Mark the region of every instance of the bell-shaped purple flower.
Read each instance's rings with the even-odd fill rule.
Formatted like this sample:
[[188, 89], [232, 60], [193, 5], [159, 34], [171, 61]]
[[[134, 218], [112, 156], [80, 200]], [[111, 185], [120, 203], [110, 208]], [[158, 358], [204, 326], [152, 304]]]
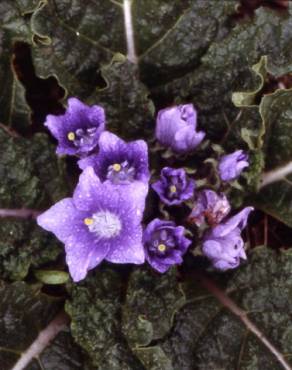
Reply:
[[205, 222], [212, 226], [214, 226], [218, 224], [227, 216], [231, 209], [229, 202], [227, 198], [224, 193], [218, 194], [211, 190], [207, 189], [199, 192], [196, 201], [189, 218], [190, 221], [193, 222], [199, 227]]
[[66, 258], [70, 273], [74, 281], [79, 281], [85, 278], [87, 272], [99, 264], [103, 259], [115, 263], [129, 263], [140, 264], [144, 263], [145, 255], [142, 240], [142, 228], [141, 224], [145, 203], [145, 193], [138, 187], [132, 187], [130, 192], [128, 187], [116, 186], [109, 182], [101, 183], [90, 166], [82, 173], [72, 198], [65, 198], [57, 203], [37, 218], [38, 224], [43, 228], [55, 234], [57, 238], [65, 244]]
[[184, 169], [176, 169], [168, 167], [164, 167], [161, 172], [160, 180], [152, 184], [152, 187], [159, 196], [162, 202], [168, 205], [178, 205], [191, 198], [192, 198], [194, 192], [195, 186], [195, 181], [188, 178], [186, 173]]
[[49, 129], [51, 133], [58, 141], [57, 154], [61, 155], [65, 154], [83, 156], [91, 152], [98, 146], [98, 142], [101, 132], [104, 131], [105, 125], [105, 115], [104, 110], [101, 106], [94, 105], [90, 107], [84, 104], [76, 98], [70, 98], [68, 101], [68, 107], [65, 114], [57, 116], [55, 115], [47, 115], [45, 125]]
[[184, 227], [180, 226], [176, 226], [174, 222], [170, 221], [166, 221], [158, 219], [155, 219], [149, 223], [146, 228], [143, 235], [143, 240], [145, 251], [146, 259], [153, 268], [161, 273], [165, 272], [173, 265], [182, 263], [182, 257], [192, 242], [184, 236]]
[[201, 131], [196, 131], [197, 127], [197, 113], [192, 104], [186, 104], [172, 107], [161, 110], [158, 113], [156, 124], [156, 138], [163, 146], [171, 148], [175, 153], [183, 154], [194, 150], [201, 142], [205, 136], [205, 133]]
[[249, 167], [248, 156], [243, 150], [238, 150], [230, 154], [224, 156], [220, 159], [218, 167], [219, 169], [219, 173], [221, 180], [226, 181], [232, 181], [236, 179], [240, 175], [244, 168]]
[[240, 259], [247, 259], [244, 247], [244, 243], [240, 235], [242, 230], [246, 226], [248, 215], [254, 209], [251, 207], [246, 207], [240, 212], [223, 223], [210, 230], [204, 238], [202, 250], [204, 255], [210, 259], [213, 266], [215, 268], [222, 271], [238, 267], [240, 263]]
[[108, 180], [114, 184], [119, 185], [130, 184], [136, 181], [144, 182], [148, 184], [150, 176], [148, 165], [148, 148], [146, 142], [143, 140], [132, 141], [127, 143], [112, 133], [106, 131], [101, 134], [99, 142], [99, 152], [83, 159], [78, 162], [80, 168], [84, 169], [89, 166], [93, 167], [100, 180], [103, 182]]

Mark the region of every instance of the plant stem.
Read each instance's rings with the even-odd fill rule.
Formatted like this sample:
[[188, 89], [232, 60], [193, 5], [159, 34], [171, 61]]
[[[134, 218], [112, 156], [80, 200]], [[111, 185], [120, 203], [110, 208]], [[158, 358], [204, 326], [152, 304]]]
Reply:
[[21, 209], [0, 209], [0, 217], [11, 217], [28, 219], [29, 218], [36, 219], [37, 217], [41, 212], [41, 211], [30, 209], [23, 208]]
[[134, 34], [132, 16], [131, 10], [132, 0], [124, 0], [124, 7], [123, 5], [124, 13], [124, 20], [126, 35], [128, 58], [131, 62], [136, 64], [137, 62], [137, 58], [135, 49]]
[[262, 176], [260, 188], [262, 188], [267, 185], [281, 180], [286, 176], [292, 173], [292, 162], [289, 162], [289, 163], [283, 166], [271, 171], [264, 173]]
[[44, 330], [41, 331], [36, 339], [30, 346], [21, 356], [20, 358], [11, 370], [24, 370], [27, 366], [32, 360], [37, 358], [50, 343], [59, 333], [61, 331], [66, 327], [69, 321], [69, 317], [63, 311], [55, 317]]

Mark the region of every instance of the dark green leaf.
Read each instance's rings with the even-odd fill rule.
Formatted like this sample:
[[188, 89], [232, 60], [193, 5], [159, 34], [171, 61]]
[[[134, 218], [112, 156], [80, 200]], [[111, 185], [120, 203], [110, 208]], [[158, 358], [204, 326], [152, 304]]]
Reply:
[[152, 102], [148, 98], [149, 93], [147, 89], [139, 80], [139, 74], [137, 66], [131, 63], [121, 54], [116, 54], [109, 65], [105, 66], [101, 69], [101, 73], [105, 80], [107, 85], [105, 88], [98, 90], [91, 96], [90, 101], [92, 104], [96, 103], [100, 104], [105, 108], [107, 117], [107, 125], [110, 130], [118, 134], [124, 138], [135, 138], [137, 139], [149, 136], [153, 133], [153, 118], [154, 108]]
[[[69, 92], [83, 98], [91, 94], [99, 80], [99, 69], [101, 65], [107, 64], [115, 53], [126, 53], [122, 2], [115, 1], [106, 1], [99, 0], [94, 2], [72, 1], [64, 0], [56, 2], [49, 0], [32, 16], [32, 29], [36, 33], [33, 57], [38, 76], [47, 77], [52, 74], [56, 75], [60, 82]], [[169, 78], [191, 67], [196, 66], [212, 41], [222, 38], [230, 27], [227, 27], [229, 17], [235, 10], [237, 0], [217, 2], [216, 6], [203, 0], [194, 2], [187, 0], [183, 2], [178, 0], [171, 3], [166, 0], [142, 2], [133, 0], [133, 15], [135, 36], [139, 61], [143, 71], [143, 76], [150, 74], [152, 81], [147, 78], [147, 82], [152, 85], [157, 83], [157, 77]]]
[[[40, 331], [45, 328], [56, 315], [60, 309], [62, 302], [58, 299], [54, 299], [40, 293], [38, 286], [29, 286], [24, 283], [20, 282], [9, 285], [0, 284], [0, 328], [1, 332], [0, 343], [0, 358], [1, 370], [10, 370], [19, 358], [22, 353], [28, 349], [31, 344], [35, 341]], [[67, 330], [61, 332], [37, 359], [33, 359], [26, 368], [29, 370], [72, 370], [83, 369], [82, 364], [82, 358], [79, 350], [73, 341]]]
[[67, 303], [66, 308], [72, 319], [71, 327], [74, 338], [90, 355], [94, 365], [100, 370], [114, 369], [145, 370], [155, 369], [168, 370], [172, 369], [170, 361], [159, 346], [149, 344], [167, 335], [171, 328], [175, 311], [183, 304], [183, 294], [178, 285], [175, 270], [163, 275], [156, 275], [149, 268], [133, 270], [129, 281], [126, 296], [122, 296], [126, 287], [122, 285], [122, 276], [108, 269], [94, 272], [83, 284], [71, 287], [71, 300]]
[[40, 0], [20, 0], [16, 1], [1, 1], [0, 6], [0, 84], [1, 88], [0, 97], [0, 121], [12, 127], [19, 126], [23, 126], [28, 124], [30, 120], [30, 110], [26, 102], [24, 88], [18, 80], [12, 65], [13, 59], [13, 44], [17, 41], [31, 42], [32, 34], [29, 25], [29, 16], [38, 6]]
[[64, 163], [56, 158], [54, 146], [49, 143], [47, 135], [36, 135], [30, 140], [11, 137], [0, 128], [0, 144], [2, 153], [0, 161], [0, 175], [1, 179], [0, 192], [0, 208], [20, 208], [25, 207], [38, 209], [40, 207], [47, 207], [58, 200], [66, 196], [67, 188], [65, 177]]
[[[273, 94], [264, 96], [260, 105], [260, 111], [266, 126], [266, 132], [265, 136], [264, 149], [266, 161], [266, 169], [270, 174], [282, 167], [292, 162], [292, 90], [278, 90]], [[257, 206], [281, 221], [292, 227], [292, 177], [291, 172], [274, 183], [263, 187], [254, 201]]]
[[125, 305], [123, 307], [123, 331], [128, 341], [133, 347], [146, 346], [152, 341], [164, 337], [168, 332], [172, 325], [173, 316], [176, 311], [183, 303], [183, 294], [177, 282], [176, 270], [174, 269], [167, 273], [162, 275], [157, 275], [151, 270], [146, 268], [137, 270], [132, 273], [129, 281]]
[[71, 286], [71, 300], [67, 302], [66, 309], [72, 319], [71, 329], [72, 334], [79, 345], [89, 354], [96, 369], [101, 370], [125, 370], [144, 370], [144, 368], [132, 352], [121, 332], [121, 312], [122, 284], [120, 275], [111, 270], [107, 269], [102, 271], [95, 271], [80, 284]]
[[0, 221], [0, 233], [1, 237], [0, 244], [0, 277], [5, 279], [20, 280], [24, 278], [27, 274], [30, 266], [39, 267], [44, 264], [55, 260], [63, 249], [54, 236], [41, 230], [35, 223], [35, 221], [26, 221], [6, 219]]
[[[257, 337], [248, 330], [239, 319], [226, 309], [208, 292], [198, 288], [197, 293], [187, 297], [191, 300], [176, 315], [174, 327], [165, 341], [160, 344], [167, 355], [172, 359], [173, 367], [177, 369], [191, 370], [196, 369], [252, 369], [279, 370], [283, 368], [274, 356]], [[292, 281], [291, 277], [292, 261], [292, 251], [278, 253], [266, 248], [258, 248], [250, 255], [249, 262], [237, 271], [227, 285], [225, 291], [237, 305], [246, 311], [249, 318], [278, 350], [285, 356], [286, 360], [292, 360], [290, 351], [292, 344], [291, 329], [291, 301]], [[192, 292], [196, 291], [195, 281], [190, 281], [193, 286]]]
[[[228, 133], [233, 131], [229, 126], [244, 128], [244, 121], [238, 122], [238, 116], [239, 110], [232, 104], [231, 97], [233, 91], [257, 91], [262, 80], [252, 72], [251, 67], [260, 61], [261, 56], [268, 55], [269, 71], [276, 76], [290, 72], [292, 68], [292, 54], [290, 44], [292, 35], [291, 18], [290, 14], [292, 10], [289, 6], [289, 11], [281, 13], [270, 9], [261, 7], [257, 11], [255, 16], [244, 22], [238, 23], [235, 28], [222, 39], [212, 43], [202, 59], [199, 67], [166, 84], [159, 87], [155, 90], [155, 97], [163, 98], [167, 101], [192, 101], [199, 110], [199, 122], [202, 128], [207, 131], [208, 137], [219, 141], [224, 138], [224, 146], [231, 150], [244, 145], [242, 140], [235, 140]], [[262, 127], [262, 122], [260, 116], [253, 113], [253, 127]], [[272, 38], [271, 35], [278, 35]]]

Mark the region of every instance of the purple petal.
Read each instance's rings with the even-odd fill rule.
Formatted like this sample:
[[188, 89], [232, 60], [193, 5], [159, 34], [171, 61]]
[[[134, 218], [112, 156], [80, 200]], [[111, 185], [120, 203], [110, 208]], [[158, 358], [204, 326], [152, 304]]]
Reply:
[[87, 217], [87, 213], [78, 211], [71, 198], [65, 198], [54, 205], [48, 210], [43, 213], [37, 218], [37, 222], [39, 226], [46, 230], [54, 233], [58, 239], [65, 243], [68, 238], [73, 234], [83, 234], [86, 230], [83, 221], [84, 218]]
[[143, 264], [145, 261], [145, 254], [144, 249], [142, 243], [142, 229], [141, 225], [134, 225], [136, 229], [129, 230], [125, 232], [127, 234], [120, 242], [113, 246], [107, 255], [106, 258], [107, 261], [115, 263], [124, 263]]
[[78, 184], [74, 192], [73, 196], [73, 200], [75, 205], [79, 210], [84, 211], [91, 211], [95, 210], [97, 202], [97, 193], [99, 190], [101, 184], [99, 179], [96, 175], [92, 167], [87, 167], [80, 176]]
[[88, 167], [92, 167], [94, 168], [97, 161], [97, 154], [94, 154], [87, 157], [81, 159], [77, 162], [80, 169], [83, 170]]
[[230, 218], [225, 222], [215, 227], [212, 231], [212, 235], [215, 237], [223, 237], [231, 232], [238, 227], [241, 231], [246, 226], [248, 217], [250, 213], [255, 208], [251, 207], [246, 207], [240, 212], [234, 216]]
[[65, 245], [66, 255], [66, 262], [68, 266], [70, 274], [75, 282], [77, 282], [85, 278], [89, 270], [95, 267], [104, 259], [108, 252], [109, 248], [108, 244], [103, 242], [98, 243], [94, 242], [93, 235], [88, 232], [81, 238], [77, 238], [76, 235], [68, 239]]

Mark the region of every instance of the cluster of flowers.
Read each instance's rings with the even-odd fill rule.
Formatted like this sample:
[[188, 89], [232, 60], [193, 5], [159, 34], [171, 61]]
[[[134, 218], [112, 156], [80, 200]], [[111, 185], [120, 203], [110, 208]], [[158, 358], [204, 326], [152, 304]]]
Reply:
[[[180, 264], [192, 241], [185, 236], [185, 227], [176, 225], [173, 221], [156, 218], [143, 229], [142, 223], [146, 200], [149, 188], [150, 176], [148, 161], [148, 148], [146, 142], [142, 140], [127, 142], [105, 129], [105, 114], [103, 108], [99, 106], [89, 107], [75, 98], [69, 98], [66, 113], [60, 116], [48, 115], [45, 124], [52, 134], [58, 140], [57, 155], [74, 155], [79, 157], [78, 164], [82, 172], [72, 198], [64, 198], [38, 217], [37, 222], [43, 228], [53, 233], [65, 244], [66, 258], [70, 273], [75, 282], [82, 280], [90, 269], [94, 268], [104, 260], [114, 263], [142, 264], [146, 259], [153, 268], [162, 273], [168, 270], [173, 264]], [[189, 178], [184, 169], [166, 167], [161, 170], [160, 179], [152, 184], [152, 188], [159, 196], [161, 201], [168, 206], [179, 205], [196, 195], [196, 200], [189, 218], [199, 227], [206, 224], [210, 226], [203, 238], [202, 247], [203, 254], [209, 258], [215, 268], [223, 270], [237, 267], [241, 259], [246, 259], [243, 240], [240, 235], [246, 224], [248, 215], [253, 208], [247, 207], [233, 217], [225, 219], [231, 209], [225, 194], [219, 194], [209, 189], [195, 191], [195, 181]], [[194, 150], [204, 140], [205, 132], [197, 132], [197, 123], [196, 112], [192, 104], [187, 104], [164, 109], [158, 113], [155, 136], [160, 144], [179, 154], [185, 154]], [[240, 150], [221, 158], [218, 169], [222, 181], [231, 181], [237, 178], [243, 169], [248, 166], [248, 156]]]

